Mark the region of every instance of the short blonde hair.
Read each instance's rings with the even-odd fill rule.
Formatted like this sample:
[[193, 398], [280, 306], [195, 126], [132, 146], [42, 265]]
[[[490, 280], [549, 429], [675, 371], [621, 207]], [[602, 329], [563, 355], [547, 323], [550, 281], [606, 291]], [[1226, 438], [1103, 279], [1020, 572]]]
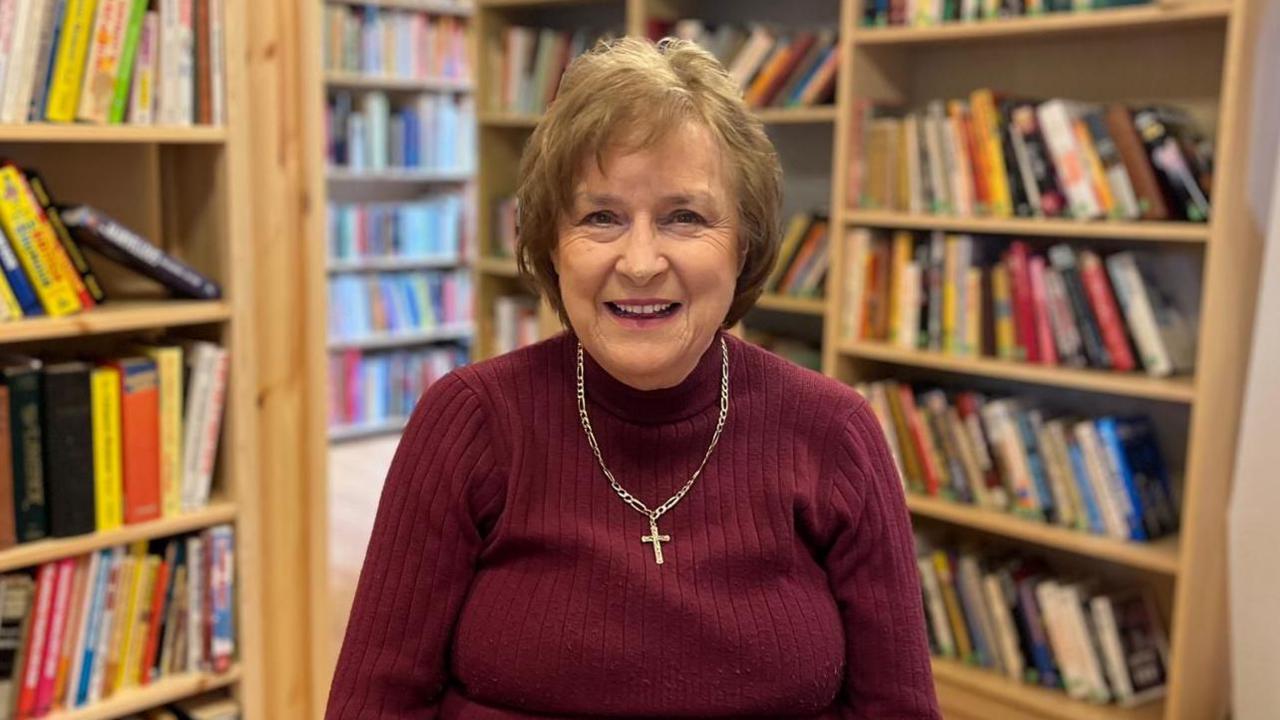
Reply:
[[746, 107], [739, 87], [713, 55], [692, 43], [669, 38], [655, 44], [645, 40], [628, 38], [598, 43], [594, 49], [574, 60], [563, 75], [557, 96], [523, 150], [518, 190], [519, 228], [517, 258], [521, 273], [531, 279], [568, 327], [569, 323], [551, 256], [558, 245], [558, 222], [569, 210], [584, 159], [594, 156], [599, 164], [609, 146], [622, 141], [635, 148], [649, 147], [689, 119], [704, 124], [719, 142], [729, 164], [740, 222], [739, 248], [744, 258], [724, 327], [737, 323], [757, 300], [777, 258], [780, 237], [781, 169], [778, 157], [759, 120]]

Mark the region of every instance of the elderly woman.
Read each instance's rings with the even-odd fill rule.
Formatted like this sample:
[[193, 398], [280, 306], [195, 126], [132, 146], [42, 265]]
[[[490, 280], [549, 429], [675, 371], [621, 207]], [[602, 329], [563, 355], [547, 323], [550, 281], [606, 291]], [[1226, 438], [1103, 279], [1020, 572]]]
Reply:
[[427, 391], [412, 417], [387, 479], [331, 692], [327, 718], [553, 718], [670, 717], [937, 718], [912, 538], [900, 481], [873, 413], [854, 391], [725, 334], [756, 300], [778, 252], [780, 172], [776, 154], [727, 73], [709, 54], [686, 42], [624, 40], [600, 47], [571, 64], [549, 113], [534, 132], [520, 166], [520, 263], [570, 330], [566, 334], [448, 375]]

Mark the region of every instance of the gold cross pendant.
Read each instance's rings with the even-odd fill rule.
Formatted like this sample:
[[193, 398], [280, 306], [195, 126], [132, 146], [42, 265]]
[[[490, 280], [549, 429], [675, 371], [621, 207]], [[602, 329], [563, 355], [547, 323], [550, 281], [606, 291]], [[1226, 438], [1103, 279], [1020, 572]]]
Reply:
[[660, 565], [664, 563], [661, 543], [666, 542], [670, 542], [670, 536], [666, 535], [659, 535], [656, 521], [651, 518], [650, 523], [651, 532], [650, 535], [642, 536], [641, 540], [645, 543], [651, 543], [653, 547], [656, 564]]

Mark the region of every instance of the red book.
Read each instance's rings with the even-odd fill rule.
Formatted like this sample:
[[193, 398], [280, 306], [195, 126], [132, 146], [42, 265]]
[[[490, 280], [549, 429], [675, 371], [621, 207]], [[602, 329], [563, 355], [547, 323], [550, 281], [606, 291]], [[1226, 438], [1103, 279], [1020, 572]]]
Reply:
[[1035, 336], [1041, 363], [1048, 365], [1057, 365], [1058, 361], [1052, 329], [1050, 325], [1048, 311], [1048, 298], [1044, 283], [1045, 263], [1044, 257], [1036, 256], [1029, 259], [1029, 273]]
[[940, 485], [939, 472], [933, 461], [925, 435], [927, 431], [920, 417], [910, 385], [903, 384], [898, 387], [902, 409], [910, 431], [925, 483], [927, 495], [938, 496]]
[[15, 716], [19, 720], [32, 717], [35, 711], [51, 612], [58, 576], [56, 561], [39, 566], [36, 583], [36, 595], [31, 623], [22, 670], [20, 689]]
[[963, 128], [962, 138], [969, 161], [974, 194], [974, 215], [988, 214], [991, 202], [991, 191], [988, 185], [989, 169], [986, 162], [986, 155], [982, 151], [982, 140], [979, 129], [966, 104], [957, 100], [952, 110], [953, 115], [959, 118]]
[[70, 597], [74, 582], [75, 558], [66, 558], [56, 562], [56, 583], [44, 656], [35, 702], [35, 717], [42, 717], [49, 712], [52, 706], [62, 648], [69, 615]]
[[153, 360], [138, 357], [119, 360], [112, 364], [121, 374], [121, 420], [123, 459], [124, 523], [131, 524], [160, 518], [160, 446], [158, 372]]
[[138, 681], [139, 685], [146, 685], [150, 683], [159, 645], [160, 632], [165, 616], [165, 598], [171, 572], [171, 560], [167, 557], [157, 568], [149, 618], [149, 622], [143, 662], [140, 671]]
[[1079, 273], [1090, 305], [1097, 320], [1104, 344], [1111, 358], [1113, 369], [1120, 371], [1130, 371], [1136, 368], [1135, 359], [1130, 347], [1112, 289], [1100, 259], [1093, 251], [1084, 250], [1079, 253]]
[[1015, 241], [1009, 248], [1007, 259], [1009, 268], [1011, 297], [1017, 342], [1025, 353], [1025, 360], [1032, 363], [1040, 361], [1039, 349], [1036, 340], [1034, 313], [1032, 306], [1033, 301], [1030, 286], [1029, 253], [1027, 245], [1021, 241]]

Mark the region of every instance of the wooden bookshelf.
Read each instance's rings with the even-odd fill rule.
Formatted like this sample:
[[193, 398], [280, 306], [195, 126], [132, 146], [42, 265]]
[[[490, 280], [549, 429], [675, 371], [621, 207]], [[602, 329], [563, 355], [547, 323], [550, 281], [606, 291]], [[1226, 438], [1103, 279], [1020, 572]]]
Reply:
[[1136, 372], [1122, 373], [1110, 371], [1049, 366], [984, 357], [967, 357], [923, 350], [908, 349], [881, 342], [860, 341], [841, 343], [838, 351], [845, 356], [906, 366], [1033, 384], [1090, 391], [1115, 395], [1190, 404], [1195, 399], [1195, 385], [1189, 378], [1155, 378]]
[[146, 126], [32, 123], [13, 125], [0, 125], [0, 143], [103, 143], [120, 144], [124, 143], [147, 144], [217, 144], [227, 141], [227, 130], [220, 126]]
[[224, 301], [165, 300], [110, 300], [101, 306], [78, 314], [59, 317], [40, 317], [0, 323], [0, 335], [4, 342], [28, 342], [128, 332], [149, 329], [156, 329], [225, 322], [232, 316], [232, 306]]
[[913, 515], [932, 519], [1048, 548], [1057, 549], [1130, 567], [1172, 576], [1177, 574], [1179, 558], [1177, 537], [1169, 537], [1150, 542], [1119, 540], [1018, 517], [1013, 515], [937, 498], [908, 493], [907, 504]]
[[774, 294], [764, 294], [758, 300], [755, 306], [757, 308], [779, 312], [807, 315], [823, 316], [826, 312], [826, 300], [811, 298], [803, 298]]
[[402, 92], [436, 92], [459, 93], [470, 92], [472, 88], [471, 81], [442, 78], [415, 78], [334, 71], [327, 71], [325, 78], [326, 85], [335, 88], [366, 90], [382, 90]]
[[804, 107], [761, 108], [754, 110], [755, 115], [767, 124], [802, 124], [835, 123], [837, 116], [837, 107], [833, 105], [826, 106]]
[[347, 5], [359, 7], [366, 6], [407, 10], [445, 16], [467, 17], [472, 16], [473, 10], [470, 3], [462, 2], [452, 2], [448, 0], [325, 0], [332, 4]]
[[478, 258], [475, 264], [477, 271], [493, 275], [510, 278], [515, 278], [519, 276], [519, 270], [515, 258], [486, 256]]
[[436, 258], [428, 257], [417, 258], [411, 257], [367, 257], [353, 260], [331, 260], [327, 267], [328, 273], [383, 272], [431, 269], [446, 269], [456, 267], [462, 264], [458, 257], [440, 257]]
[[44, 717], [48, 720], [110, 720], [123, 717], [198, 695], [205, 692], [234, 685], [242, 679], [241, 666], [233, 666], [223, 673], [208, 672], [190, 673], [163, 678], [148, 685], [124, 689], [106, 699], [87, 707], [50, 713]]
[[958, 708], [954, 715], [945, 709], [948, 718], [954, 717], [966, 720], [1001, 717], [1031, 717], [1049, 720], [1156, 720], [1165, 717], [1165, 703], [1161, 699], [1131, 708], [1093, 704], [1068, 698], [1065, 693], [1015, 681], [991, 671], [962, 664], [957, 661], [934, 658], [933, 673], [939, 685], [939, 694], [944, 708]]
[[1210, 225], [1186, 222], [1133, 222], [1105, 221], [1089, 222], [1055, 219], [1006, 218], [967, 218], [855, 209], [847, 211], [846, 222], [852, 226], [943, 231], [988, 235], [1036, 236], [1040, 237], [1190, 243], [1207, 243], [1210, 237]]
[[541, 114], [529, 113], [522, 113], [510, 111], [482, 111], [479, 116], [478, 122], [483, 127], [523, 128], [530, 130], [535, 127], [541, 118]]

